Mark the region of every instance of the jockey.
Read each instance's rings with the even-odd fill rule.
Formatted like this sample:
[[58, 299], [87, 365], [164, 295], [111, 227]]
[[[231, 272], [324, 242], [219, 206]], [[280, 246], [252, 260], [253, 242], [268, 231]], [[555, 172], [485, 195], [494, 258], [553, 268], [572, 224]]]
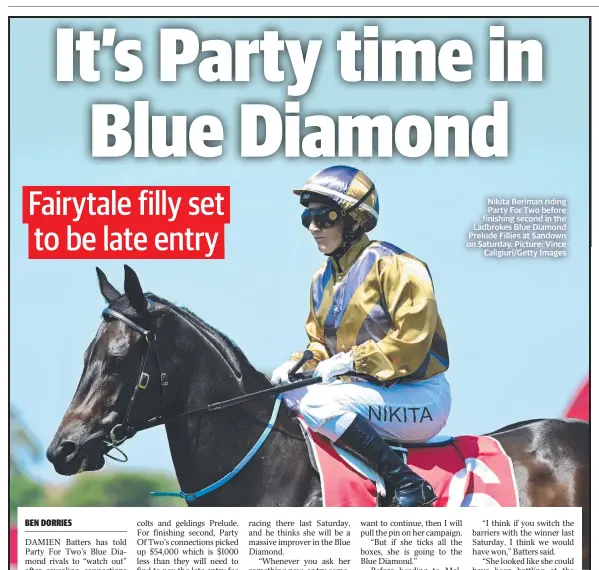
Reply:
[[[406, 442], [422, 442], [438, 434], [446, 423], [451, 407], [450, 388], [444, 374], [449, 364], [446, 335], [438, 312], [431, 276], [425, 263], [388, 242], [370, 241], [366, 234], [377, 225], [379, 204], [375, 185], [361, 170], [347, 166], [333, 166], [315, 173], [300, 190], [294, 190], [303, 206], [302, 223], [311, 233], [319, 250], [328, 258], [312, 279], [309, 311], [306, 330], [314, 359], [302, 368], [322, 377], [322, 383], [286, 392], [286, 404], [299, 412], [310, 427], [360, 457], [394, 489], [393, 506], [430, 506], [437, 498], [431, 486], [407, 466], [402, 457], [394, 452], [383, 438]], [[289, 373], [302, 355], [301, 351], [272, 372], [272, 385], [289, 382]]]

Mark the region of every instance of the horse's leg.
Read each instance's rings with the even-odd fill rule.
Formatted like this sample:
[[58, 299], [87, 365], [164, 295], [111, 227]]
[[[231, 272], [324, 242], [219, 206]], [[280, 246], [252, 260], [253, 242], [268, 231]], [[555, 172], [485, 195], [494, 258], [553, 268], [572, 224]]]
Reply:
[[590, 426], [586, 421], [554, 419], [539, 421], [507, 430], [494, 433], [493, 437], [498, 440], [513, 463], [521, 507], [582, 507], [582, 520], [583, 568], [589, 568], [590, 530], [590, 497], [589, 456]]

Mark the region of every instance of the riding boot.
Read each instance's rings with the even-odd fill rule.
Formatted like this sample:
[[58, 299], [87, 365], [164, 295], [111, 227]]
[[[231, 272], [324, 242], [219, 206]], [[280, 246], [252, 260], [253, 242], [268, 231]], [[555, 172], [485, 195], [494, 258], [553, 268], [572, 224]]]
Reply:
[[413, 507], [431, 506], [437, 498], [436, 494], [430, 484], [415, 473], [406, 465], [401, 454], [395, 452], [374, 429], [366, 419], [358, 414], [341, 437], [337, 439], [336, 444], [352, 452], [361, 458], [372, 468], [384, 478], [385, 482], [389, 484], [394, 490], [394, 496], [390, 506]]

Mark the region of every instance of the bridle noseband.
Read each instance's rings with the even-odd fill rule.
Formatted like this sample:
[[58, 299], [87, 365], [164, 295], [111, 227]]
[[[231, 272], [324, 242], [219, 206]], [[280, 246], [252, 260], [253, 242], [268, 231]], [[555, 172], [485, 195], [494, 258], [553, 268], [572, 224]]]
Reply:
[[[127, 461], [127, 456], [118, 448], [123, 442], [132, 437], [138, 432], [164, 423], [163, 417], [167, 400], [168, 378], [162, 367], [157, 347], [157, 336], [153, 331], [145, 329], [118, 311], [108, 307], [103, 310], [102, 315], [117, 319], [145, 337], [147, 347], [141, 362], [138, 378], [133, 393], [126, 409], [123, 421], [113, 426], [109, 433], [110, 441], [103, 441], [112, 449], [116, 449], [125, 459], [120, 459], [106, 453], [107, 456], [117, 461], [123, 462]], [[150, 381], [150, 376], [145, 369], [148, 361], [151, 356], [155, 359], [160, 378], [161, 398], [161, 407], [159, 415], [146, 421], [142, 424], [136, 425], [131, 424], [129, 418], [139, 394], [146, 389]], [[156, 306], [151, 299], [147, 298], [148, 310], [150, 311]]]

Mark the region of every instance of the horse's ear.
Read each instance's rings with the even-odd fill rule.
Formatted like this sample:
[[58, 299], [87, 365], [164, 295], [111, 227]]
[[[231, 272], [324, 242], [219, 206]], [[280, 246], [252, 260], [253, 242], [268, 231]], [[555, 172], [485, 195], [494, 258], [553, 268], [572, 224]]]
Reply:
[[100, 290], [105, 300], [110, 303], [117, 299], [121, 295], [112, 284], [108, 280], [104, 272], [98, 267], [96, 267], [97, 274]]
[[138, 277], [134, 270], [127, 265], [124, 265], [125, 273], [124, 289], [126, 295], [129, 300], [131, 305], [138, 313], [142, 314], [147, 310], [145, 297]]

